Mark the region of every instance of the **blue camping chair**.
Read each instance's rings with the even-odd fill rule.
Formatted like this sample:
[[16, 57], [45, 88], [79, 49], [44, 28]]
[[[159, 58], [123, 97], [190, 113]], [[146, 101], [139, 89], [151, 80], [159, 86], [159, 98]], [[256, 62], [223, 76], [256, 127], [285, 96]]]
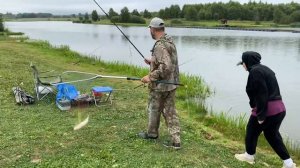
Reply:
[[76, 100], [76, 99], [78, 96], [78, 92], [74, 85], [68, 84], [67, 84], [61, 83], [63, 84], [58, 84], [57, 87], [56, 103], [57, 107], [61, 110], [69, 110], [71, 107], [71, 102]]

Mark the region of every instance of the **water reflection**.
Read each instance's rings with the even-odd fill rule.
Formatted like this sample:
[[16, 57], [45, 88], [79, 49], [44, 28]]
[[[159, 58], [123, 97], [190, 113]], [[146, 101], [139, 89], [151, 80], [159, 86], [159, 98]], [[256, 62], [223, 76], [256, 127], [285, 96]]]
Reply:
[[115, 34], [111, 33], [110, 35], [110, 39], [113, 40], [115, 36]]
[[224, 47], [229, 49], [232, 48], [238, 48], [243, 45], [243, 48], [255, 48], [259, 49], [264, 48], [278, 48], [276, 47], [285, 48], [290, 48], [294, 46], [296, 44], [298, 44], [298, 46], [293, 47], [298, 50], [300, 49], [299, 39], [292, 38], [292, 39], [281, 38], [265, 37], [267, 38], [255, 37], [250, 37], [246, 36], [242, 37], [238, 37], [222, 36], [218, 37], [214, 36], [210, 37], [204, 36], [180, 36], [182, 37], [175, 36], [174, 38], [176, 42], [180, 41], [181, 39], [181, 43], [187, 46], [192, 47], [204, 46], [208, 48], [216, 48], [214, 49], [224, 48]]
[[297, 57], [297, 59], [300, 63], [300, 38], [297, 42], [298, 46], [298, 55], [296, 55]]
[[93, 33], [93, 36], [96, 40], [99, 36], [99, 34], [97, 33]]

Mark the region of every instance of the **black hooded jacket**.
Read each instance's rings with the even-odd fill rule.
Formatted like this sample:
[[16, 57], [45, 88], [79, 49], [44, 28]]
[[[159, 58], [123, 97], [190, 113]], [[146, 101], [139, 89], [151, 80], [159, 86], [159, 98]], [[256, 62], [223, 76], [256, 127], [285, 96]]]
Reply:
[[265, 120], [268, 106], [268, 101], [277, 100], [281, 100], [280, 90], [279, 87], [275, 74], [271, 69], [264, 65], [260, 64], [261, 57], [259, 53], [251, 51], [247, 51], [249, 52], [244, 52], [242, 56], [242, 62], [246, 64], [247, 69], [249, 72], [248, 80], [247, 82], [246, 91], [250, 100], [249, 104], [250, 104], [251, 108], [257, 107], [257, 116], [259, 121], [261, 121]]

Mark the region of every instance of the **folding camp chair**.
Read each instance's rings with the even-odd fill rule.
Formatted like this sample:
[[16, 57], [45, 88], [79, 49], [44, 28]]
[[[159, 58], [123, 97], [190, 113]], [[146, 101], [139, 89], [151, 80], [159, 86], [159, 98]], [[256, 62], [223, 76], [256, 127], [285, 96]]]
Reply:
[[[31, 63], [30, 66], [31, 67], [33, 71], [34, 81], [34, 87], [36, 94], [37, 100], [41, 100], [47, 96], [48, 95], [53, 93], [54, 94], [56, 93], [56, 89], [54, 85], [57, 83], [63, 82], [60, 76], [61, 75], [53, 75], [45, 76], [48, 74], [54, 71], [39, 72], [36, 67], [36, 66]], [[43, 74], [43, 76], [39, 76], [42, 74]]]
[[98, 106], [102, 104], [102, 103], [109, 102], [111, 105], [112, 103], [112, 95], [113, 89], [111, 87], [105, 86], [96, 86], [92, 88], [92, 96], [94, 100], [96, 106]]

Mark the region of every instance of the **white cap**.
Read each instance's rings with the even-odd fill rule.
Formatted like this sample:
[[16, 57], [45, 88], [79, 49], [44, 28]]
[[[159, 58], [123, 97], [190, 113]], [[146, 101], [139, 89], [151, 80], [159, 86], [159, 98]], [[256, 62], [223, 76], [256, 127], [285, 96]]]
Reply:
[[148, 27], [159, 28], [165, 27], [165, 26], [164, 22], [161, 18], [155, 17], [150, 21], [150, 23]]

